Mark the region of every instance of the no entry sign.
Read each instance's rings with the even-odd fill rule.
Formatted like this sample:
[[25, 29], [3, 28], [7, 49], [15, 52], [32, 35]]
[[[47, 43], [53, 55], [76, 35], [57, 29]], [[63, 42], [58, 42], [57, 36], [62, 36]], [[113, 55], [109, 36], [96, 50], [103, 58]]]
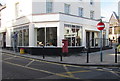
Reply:
[[105, 24], [103, 22], [99, 22], [97, 25], [97, 29], [99, 30], [103, 30], [105, 28]]

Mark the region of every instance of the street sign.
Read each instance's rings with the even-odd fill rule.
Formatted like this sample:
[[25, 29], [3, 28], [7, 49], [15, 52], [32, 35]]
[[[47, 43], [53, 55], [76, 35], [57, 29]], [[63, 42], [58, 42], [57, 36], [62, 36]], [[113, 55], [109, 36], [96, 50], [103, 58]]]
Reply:
[[97, 25], [97, 29], [99, 30], [103, 30], [105, 28], [105, 24], [103, 22], [99, 22]]
[[100, 44], [100, 61], [102, 62], [103, 61], [102, 48], [102, 31], [105, 27], [105, 25], [102, 21], [102, 19], [100, 19], [100, 21], [97, 25], [97, 29], [100, 30], [100, 36], [101, 34], [100, 39], [101, 39]]

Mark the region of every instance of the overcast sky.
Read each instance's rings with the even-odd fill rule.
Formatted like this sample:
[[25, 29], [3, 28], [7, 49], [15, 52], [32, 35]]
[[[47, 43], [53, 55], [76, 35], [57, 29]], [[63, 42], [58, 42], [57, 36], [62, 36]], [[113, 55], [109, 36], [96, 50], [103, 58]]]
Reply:
[[[113, 11], [115, 11], [118, 15], [118, 1], [120, 1], [120, 0], [101, 0], [101, 16], [105, 17], [104, 20], [108, 21]], [[6, 0], [0, 0], [1, 3], [5, 3]], [[97, 1], [98, 0], [96, 0], [96, 1]]]

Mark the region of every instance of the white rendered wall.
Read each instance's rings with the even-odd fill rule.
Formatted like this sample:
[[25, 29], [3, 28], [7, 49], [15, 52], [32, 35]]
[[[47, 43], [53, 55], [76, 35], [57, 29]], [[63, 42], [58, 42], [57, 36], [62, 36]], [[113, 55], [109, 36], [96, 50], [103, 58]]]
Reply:
[[[90, 11], [93, 10], [95, 12], [94, 19], [100, 19], [101, 16], [100, 15], [101, 12], [100, 7], [100, 0], [92, 0], [94, 1], [92, 6], [91, 4], [90, 6], [90, 0], [83, 0], [85, 1], [81, 0], [83, 1], [77, 0], [68, 0], [70, 1], [66, 0], [50, 0], [53, 1], [53, 13], [60, 12], [64, 13], [64, 4], [70, 4], [70, 14], [78, 16], [78, 8], [81, 7], [84, 9], [84, 13], [83, 17], [90, 18]], [[46, 13], [46, 0], [32, 0], [32, 4], [33, 2], [32, 7], [32, 13], [35, 14]]]

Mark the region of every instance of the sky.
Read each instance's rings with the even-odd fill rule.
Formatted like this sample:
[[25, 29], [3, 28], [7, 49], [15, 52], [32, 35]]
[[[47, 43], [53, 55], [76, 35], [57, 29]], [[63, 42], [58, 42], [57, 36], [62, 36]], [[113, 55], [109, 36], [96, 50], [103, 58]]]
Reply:
[[118, 1], [120, 1], [120, 0], [101, 0], [101, 16], [106, 17], [104, 19], [105, 21], [109, 21], [109, 20], [111, 16], [113, 11], [117, 13], [115, 14], [118, 14]]
[[[101, 16], [106, 18], [103, 18], [104, 21], [109, 21], [109, 19], [113, 11], [117, 13], [115, 14], [118, 14], [118, 1], [120, 1], [120, 0], [101, 0]], [[0, 0], [0, 3], [5, 3], [6, 0]], [[96, 1], [97, 1], [98, 0], [96, 0]]]

